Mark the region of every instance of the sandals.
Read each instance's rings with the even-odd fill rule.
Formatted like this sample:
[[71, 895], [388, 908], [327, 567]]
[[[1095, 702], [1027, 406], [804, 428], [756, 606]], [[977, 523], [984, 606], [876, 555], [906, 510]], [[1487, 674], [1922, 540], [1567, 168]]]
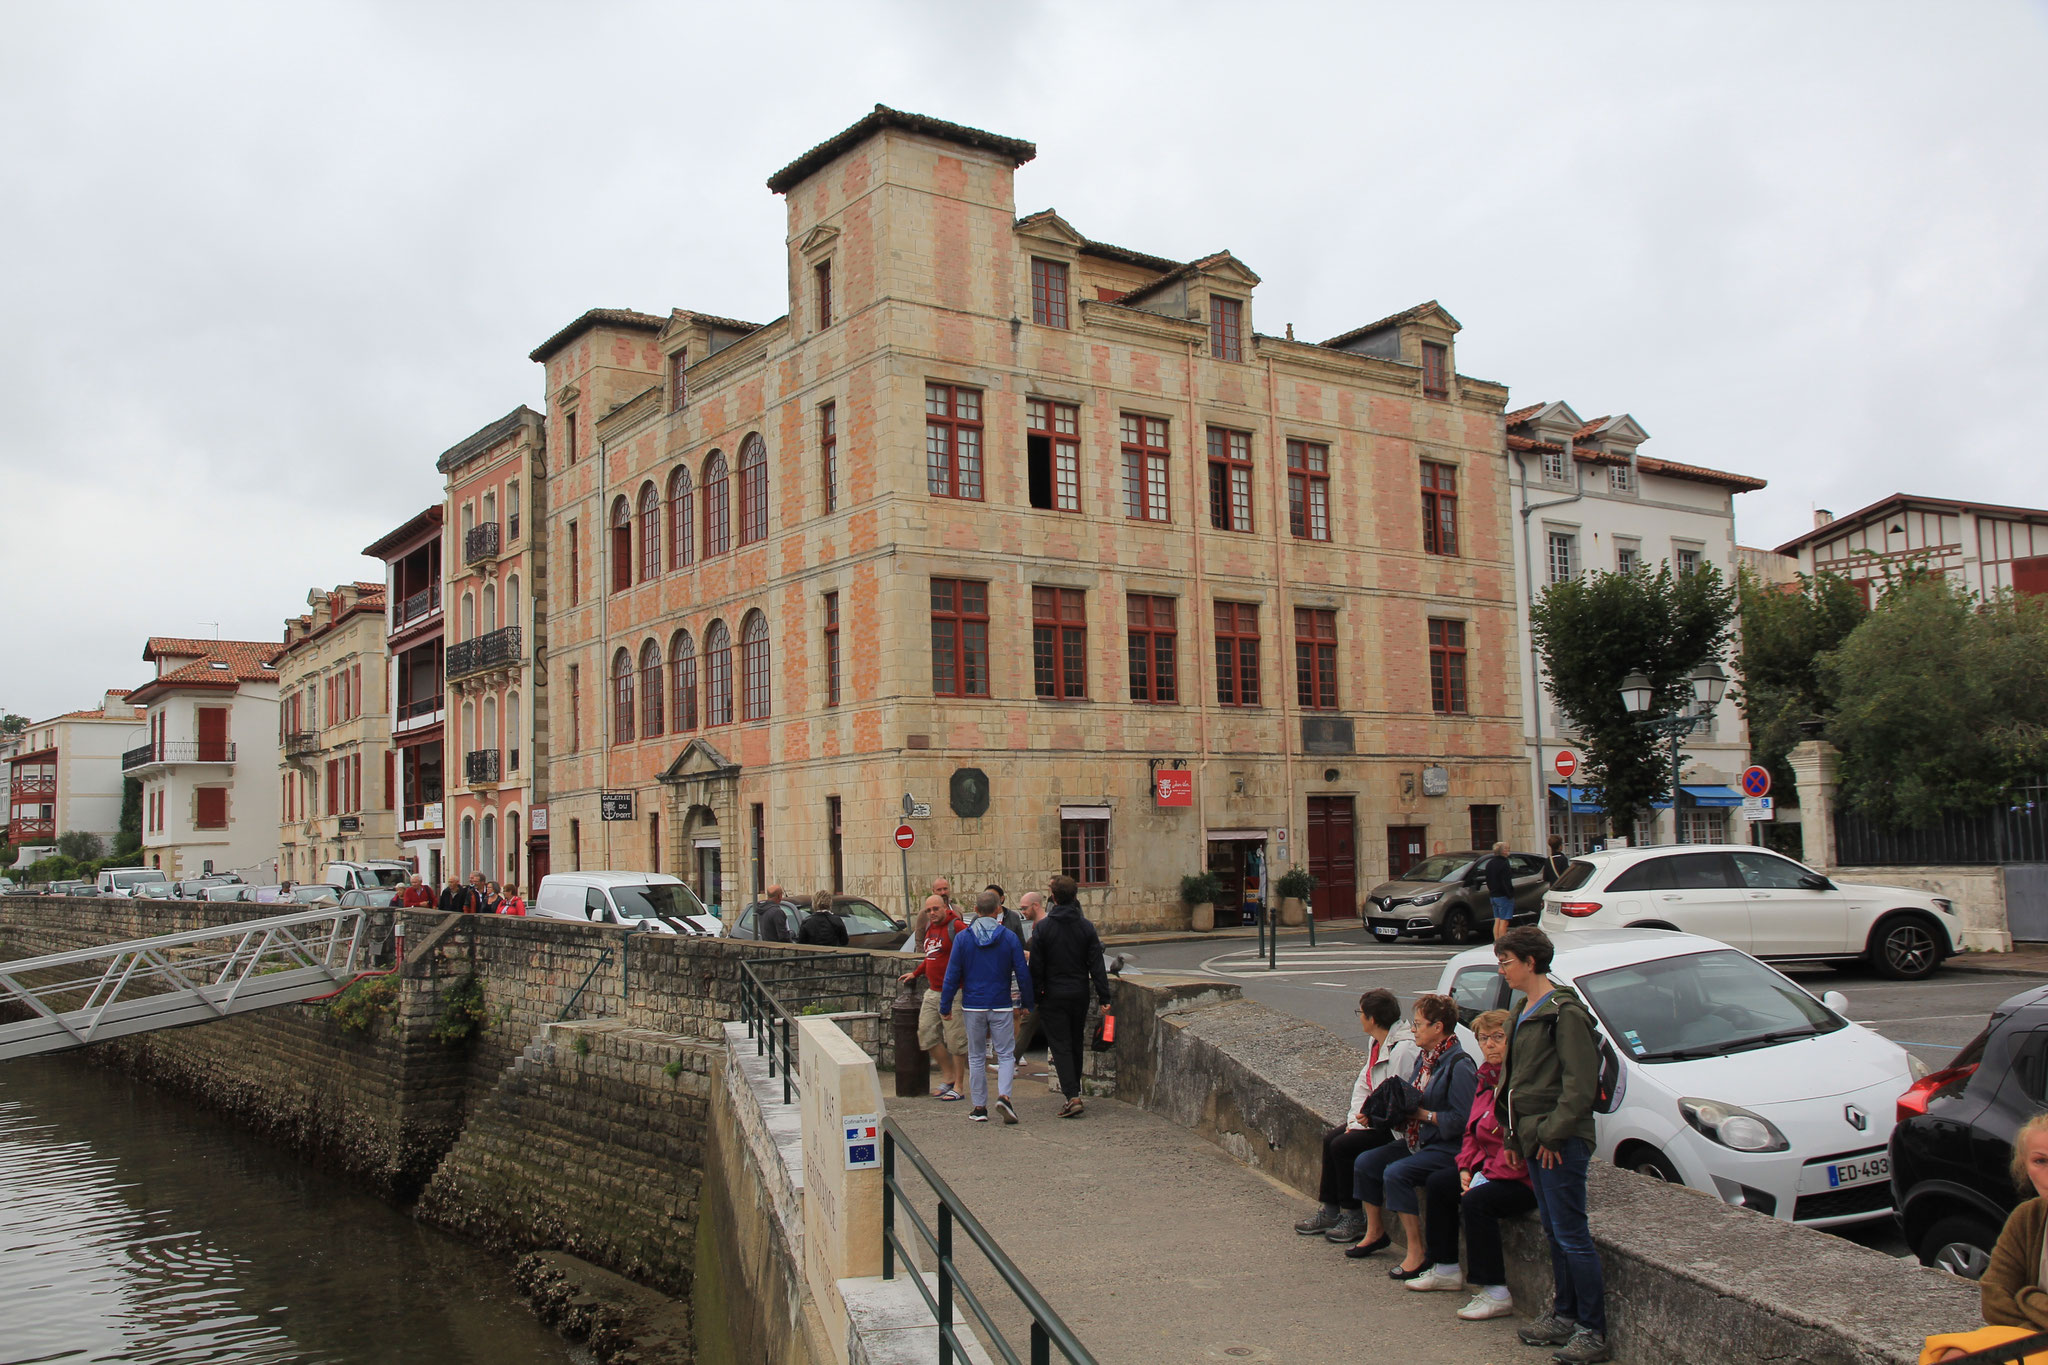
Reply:
[[950, 1084], [945, 1084], [937, 1091], [933, 1092], [932, 1097], [937, 1100], [948, 1102], [960, 1101], [965, 1098]]

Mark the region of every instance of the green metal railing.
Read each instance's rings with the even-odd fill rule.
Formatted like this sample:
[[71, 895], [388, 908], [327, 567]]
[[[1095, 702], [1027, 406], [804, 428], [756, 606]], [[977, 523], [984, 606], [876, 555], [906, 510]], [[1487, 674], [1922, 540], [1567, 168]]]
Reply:
[[[954, 1299], [963, 1302], [981, 1325], [990, 1343], [1008, 1365], [1025, 1364], [971, 1288], [961, 1280], [954, 1256], [955, 1228], [963, 1231], [1030, 1316], [1029, 1365], [1050, 1365], [1055, 1346], [1070, 1365], [1095, 1365], [1095, 1359], [938, 1173], [893, 1119], [883, 1119], [883, 1280], [894, 1280], [899, 1257], [937, 1321], [940, 1365], [970, 1358], [954, 1324]], [[898, 1179], [898, 1153], [910, 1163], [938, 1198], [936, 1230], [927, 1225]], [[916, 1258], [898, 1235], [896, 1209], [898, 1202], [921, 1243], [936, 1258], [937, 1296], [916, 1268]]]
[[792, 1102], [797, 1088], [794, 1014], [809, 1005], [830, 1000], [854, 1000], [866, 1008], [874, 998], [873, 955], [865, 953], [806, 953], [740, 961], [740, 1000], [742, 1021], [757, 1045], [757, 1054], [768, 1057], [770, 1077], [782, 1077], [784, 1103]]

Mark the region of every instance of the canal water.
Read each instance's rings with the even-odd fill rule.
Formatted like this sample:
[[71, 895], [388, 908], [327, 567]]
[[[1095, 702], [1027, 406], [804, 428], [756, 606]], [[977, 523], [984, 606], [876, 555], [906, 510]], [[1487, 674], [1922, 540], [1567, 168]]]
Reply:
[[537, 1322], [509, 1282], [509, 1267], [178, 1098], [72, 1058], [0, 1062], [0, 1365], [40, 1362], [231, 1362], [248, 1365], [408, 1362], [495, 1365], [589, 1360]]

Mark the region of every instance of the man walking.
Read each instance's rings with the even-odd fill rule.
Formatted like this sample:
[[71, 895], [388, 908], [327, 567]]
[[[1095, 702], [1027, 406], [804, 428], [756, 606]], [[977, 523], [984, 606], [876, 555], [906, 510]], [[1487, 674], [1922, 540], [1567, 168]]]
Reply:
[[921, 998], [918, 1031], [919, 1046], [925, 1049], [938, 1069], [942, 1084], [932, 1097], [944, 1101], [956, 1101], [965, 1097], [960, 1093], [962, 1060], [967, 1048], [964, 1020], [958, 1014], [946, 1019], [940, 1009], [940, 996], [956, 938], [963, 922], [939, 893], [929, 897], [918, 921], [917, 935], [924, 957], [923, 964], [899, 978], [907, 984], [923, 971], [928, 987]]
[[1508, 856], [1509, 846], [1504, 841], [1493, 845], [1492, 856], [1485, 863], [1482, 870], [1487, 884], [1493, 918], [1493, 938], [1497, 941], [1509, 930], [1514, 913], [1513, 869]]
[[967, 1076], [973, 1105], [970, 1120], [988, 1122], [988, 1083], [984, 1061], [993, 1040], [998, 1075], [996, 1105], [1005, 1125], [1019, 1122], [1010, 1094], [1016, 1066], [1012, 985], [1027, 995], [1031, 990], [1031, 979], [1021, 942], [1002, 922], [1001, 894], [991, 888], [979, 894], [976, 905], [977, 916], [965, 936], [957, 939], [944, 979], [940, 1003], [941, 1019], [953, 1016], [956, 991], [960, 996], [960, 1012], [964, 1013], [967, 1048]]
[[1043, 894], [1036, 891], [1028, 891], [1020, 899], [1019, 914], [1023, 925], [1018, 935], [1028, 951], [1036, 927], [1045, 915]]
[[1091, 983], [1105, 1009], [1113, 999], [1105, 971], [1102, 946], [1095, 927], [1080, 913], [1077, 882], [1063, 875], [1051, 879], [1052, 906], [1033, 932], [1031, 966], [1042, 1027], [1066, 1103], [1058, 1117], [1079, 1118], [1084, 1110], [1080, 1092], [1080, 1074]]
[[1510, 1024], [1505, 1065], [1496, 1089], [1496, 1114], [1506, 1145], [1526, 1166], [1553, 1259], [1554, 1303], [1550, 1312], [1519, 1330], [1520, 1339], [1528, 1345], [1560, 1347], [1551, 1358], [1568, 1365], [1612, 1360], [1606, 1337], [1603, 1270], [1586, 1218], [1587, 1172], [1596, 1137], [1594, 1113], [1600, 1066], [1597, 1037], [1587, 1009], [1570, 987], [1553, 983], [1548, 976], [1555, 950], [1551, 938], [1539, 929], [1527, 926], [1508, 930], [1493, 945], [1499, 973], [1510, 990], [1522, 994], [1528, 1002]]
[[766, 890], [762, 899], [752, 907], [755, 913], [755, 935], [758, 941], [790, 943], [794, 941], [794, 935], [783, 906], [783, 888], [778, 884], [771, 884]]

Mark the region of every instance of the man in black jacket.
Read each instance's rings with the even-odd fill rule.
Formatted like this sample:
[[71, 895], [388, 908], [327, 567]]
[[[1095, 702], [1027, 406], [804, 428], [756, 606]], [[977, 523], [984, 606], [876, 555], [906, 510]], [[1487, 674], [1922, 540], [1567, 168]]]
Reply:
[[469, 892], [457, 876], [451, 875], [437, 902], [437, 908], [443, 912], [460, 913], [470, 909]]
[[783, 888], [777, 884], [767, 887], [763, 899], [751, 907], [756, 913], [755, 937], [762, 942], [794, 942], [794, 935], [783, 905]]
[[1053, 904], [1033, 932], [1030, 957], [1032, 979], [1038, 1001], [1039, 1019], [1066, 1103], [1059, 1116], [1072, 1119], [1081, 1116], [1080, 1075], [1091, 984], [1104, 1009], [1113, 1003], [1100, 938], [1093, 924], [1081, 914], [1076, 881], [1059, 875], [1050, 881]]
[[1510, 927], [1514, 912], [1513, 870], [1508, 855], [1509, 846], [1504, 842], [1493, 845], [1492, 856], [1481, 866], [1488, 890], [1493, 916], [1493, 939], [1498, 940]]

